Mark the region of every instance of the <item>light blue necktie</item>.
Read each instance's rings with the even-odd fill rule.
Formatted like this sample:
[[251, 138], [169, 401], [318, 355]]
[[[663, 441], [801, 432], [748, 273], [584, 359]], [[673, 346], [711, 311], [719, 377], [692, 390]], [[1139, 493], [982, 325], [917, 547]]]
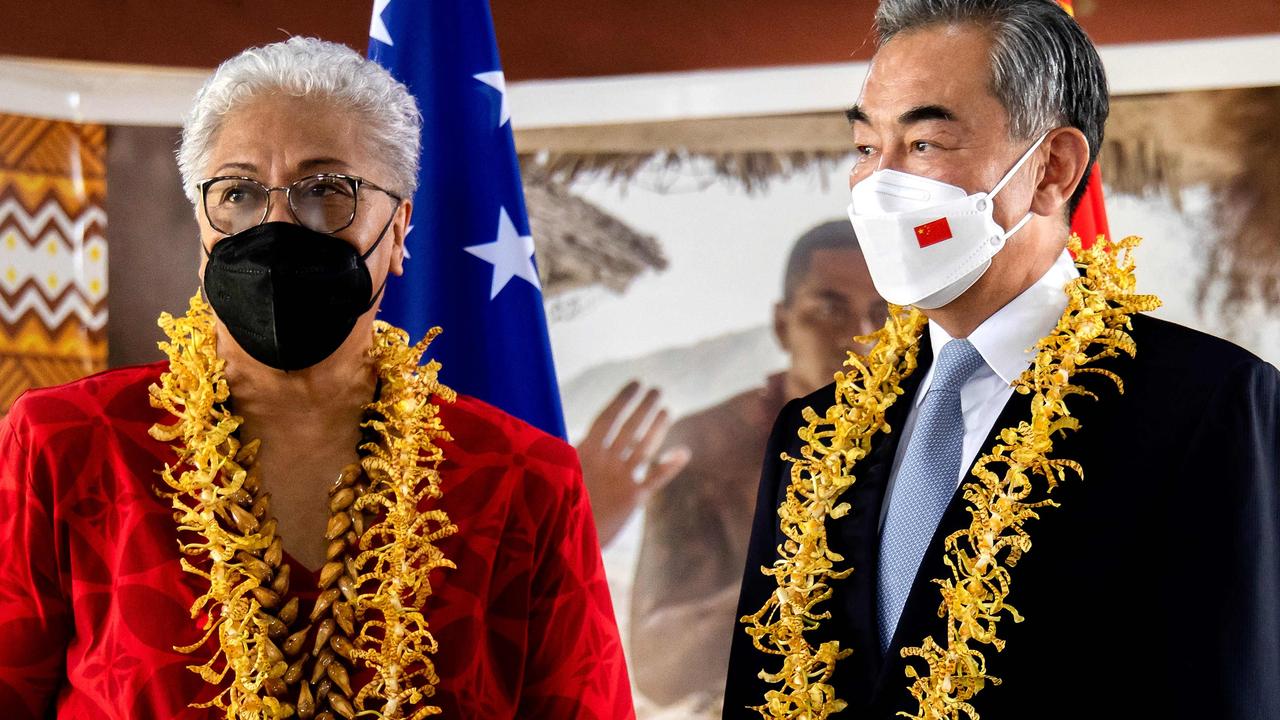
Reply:
[[965, 383], [985, 362], [977, 350], [968, 340], [951, 340], [943, 346], [936, 361], [931, 384], [919, 412], [894, 484], [883, 528], [879, 552], [878, 591], [878, 626], [882, 653], [888, 649], [924, 553], [955, 491], [959, 477], [965, 427], [961, 407], [960, 390]]

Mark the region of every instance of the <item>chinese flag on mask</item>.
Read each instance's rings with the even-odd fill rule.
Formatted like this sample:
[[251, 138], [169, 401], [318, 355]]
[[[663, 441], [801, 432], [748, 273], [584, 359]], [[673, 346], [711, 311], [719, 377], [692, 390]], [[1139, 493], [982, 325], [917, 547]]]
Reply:
[[915, 227], [914, 231], [920, 247], [925, 248], [949, 239], [953, 236], [948, 220], [944, 217]]
[[[1103, 196], [1100, 168], [1095, 161], [1090, 174], [1085, 192], [1071, 220], [1071, 231], [1080, 237], [1083, 248], [1087, 249], [1094, 244], [1098, 236], [1110, 236]], [[1074, 17], [1072, 0], [1057, 0], [1065, 11]]]

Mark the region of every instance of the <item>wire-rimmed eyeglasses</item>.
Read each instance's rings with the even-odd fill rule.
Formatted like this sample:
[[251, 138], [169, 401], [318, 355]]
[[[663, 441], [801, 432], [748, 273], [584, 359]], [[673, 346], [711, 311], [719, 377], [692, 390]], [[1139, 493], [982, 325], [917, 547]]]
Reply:
[[286, 186], [269, 187], [252, 178], [241, 176], [220, 176], [204, 179], [197, 183], [204, 211], [213, 229], [225, 235], [233, 235], [263, 223], [271, 212], [271, 192], [284, 191], [290, 212], [300, 225], [321, 233], [336, 233], [351, 225], [357, 212], [359, 192], [362, 187], [380, 191], [400, 202], [403, 198], [361, 177], [336, 173], [322, 173], [302, 178]]

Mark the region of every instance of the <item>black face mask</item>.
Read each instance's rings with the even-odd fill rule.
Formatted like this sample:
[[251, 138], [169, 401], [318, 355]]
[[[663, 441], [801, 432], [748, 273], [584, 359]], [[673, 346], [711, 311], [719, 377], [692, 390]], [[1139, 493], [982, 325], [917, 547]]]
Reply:
[[373, 306], [385, 285], [372, 295], [372, 278], [365, 261], [377, 249], [391, 222], [387, 222], [374, 245], [363, 255], [342, 239], [287, 222], [269, 222], [224, 238], [209, 253], [204, 278], [204, 289], [207, 299], [234, 339], [250, 356], [267, 366], [286, 371], [308, 368], [331, 356], [349, 336], [358, 318]]

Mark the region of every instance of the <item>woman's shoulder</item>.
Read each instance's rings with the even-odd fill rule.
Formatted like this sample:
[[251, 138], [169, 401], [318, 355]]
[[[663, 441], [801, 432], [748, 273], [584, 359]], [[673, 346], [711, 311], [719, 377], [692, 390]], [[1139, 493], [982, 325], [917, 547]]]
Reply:
[[[581, 485], [581, 473], [576, 450], [561, 438], [551, 435], [500, 409], [474, 397], [459, 394], [453, 402], [437, 401], [443, 426], [452, 438], [443, 447], [447, 465], [459, 466], [518, 469], [521, 483], [544, 484], [559, 494], [569, 491], [577, 492]], [[511, 473], [502, 473], [506, 477], [512, 477]]]
[[104, 420], [113, 424], [126, 423], [153, 424], [163, 413], [150, 406], [148, 387], [157, 380], [166, 367], [164, 362], [106, 370], [62, 385], [28, 390], [15, 401], [6, 418], [11, 426], [24, 429], [55, 428], [60, 431], [73, 429], [77, 426], [102, 426]]
[[526, 455], [550, 462], [560, 462], [576, 466], [577, 458], [575, 449], [561, 438], [551, 435], [527, 422], [477, 398], [459, 393], [453, 402], [437, 401], [444, 426], [453, 438], [452, 444], [473, 453], [495, 453], [501, 455]]
[[155, 472], [169, 457], [170, 447], [150, 437], [149, 430], [165, 413], [150, 407], [148, 388], [159, 377], [163, 364], [112, 369], [59, 386], [28, 390], [14, 403], [0, 425], [0, 485], [16, 483], [26, 477], [47, 508], [62, 506], [71, 507], [84, 500], [83, 508], [102, 508], [144, 483], [153, 482]]

